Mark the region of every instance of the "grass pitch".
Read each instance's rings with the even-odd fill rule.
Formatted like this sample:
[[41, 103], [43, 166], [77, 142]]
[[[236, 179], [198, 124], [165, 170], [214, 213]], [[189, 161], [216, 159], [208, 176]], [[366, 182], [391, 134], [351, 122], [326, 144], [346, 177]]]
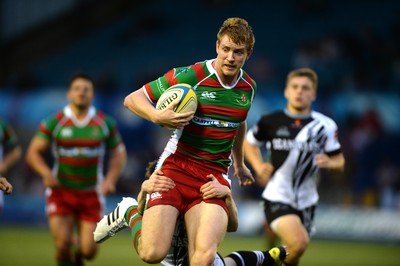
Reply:
[[[357, 266], [361, 265], [366, 266], [400, 266], [400, 245], [390, 244], [343, 242], [312, 240], [311, 244], [302, 260], [301, 266]], [[42, 229], [22, 227], [7, 227], [0, 225], [0, 265], [11, 266], [40, 266], [55, 265], [53, 243], [50, 235], [47, 229]], [[149, 265], [140, 261], [133, 247], [130, 236], [129, 231], [125, 230], [114, 237], [101, 244], [97, 258], [92, 262], [85, 264], [88, 266], [110, 266], [127, 265], [138, 266]], [[227, 255], [232, 251], [240, 249], [253, 250], [265, 249], [264, 237], [240, 237], [229, 233], [220, 248], [221, 255]]]

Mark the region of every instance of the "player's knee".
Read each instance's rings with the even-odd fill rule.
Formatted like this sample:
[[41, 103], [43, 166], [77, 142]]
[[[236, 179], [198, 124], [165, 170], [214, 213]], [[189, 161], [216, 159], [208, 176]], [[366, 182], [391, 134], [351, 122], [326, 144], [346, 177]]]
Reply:
[[290, 256], [287, 257], [287, 261], [293, 261], [297, 262], [302, 255], [303, 255], [307, 248], [309, 243], [309, 238], [303, 237], [305, 238], [299, 238], [295, 241], [291, 243], [291, 244], [287, 246], [287, 250], [290, 255]]
[[140, 248], [139, 246], [138, 254], [142, 261], [143, 261], [150, 264], [154, 264], [159, 263], [164, 259], [167, 254], [161, 250], [156, 247], [157, 246], [151, 246], [153, 247], [144, 248]]
[[300, 239], [297, 244], [298, 245], [295, 245], [296, 250], [295, 251], [300, 254], [300, 256], [304, 253], [307, 248], [309, 244], [309, 238], [307, 237], [303, 237], [305, 238]]
[[81, 256], [87, 260], [91, 260], [94, 259], [97, 253], [98, 249], [97, 245], [92, 245], [94, 246], [86, 247], [82, 247], [80, 248], [80, 252]]
[[62, 254], [69, 254], [73, 243], [70, 239], [58, 239], [55, 241], [55, 245], [57, 252], [57, 253]]
[[197, 266], [204, 265], [213, 265], [215, 260], [216, 254], [216, 252], [210, 251], [196, 251], [192, 257], [190, 261], [190, 265], [199, 265]]

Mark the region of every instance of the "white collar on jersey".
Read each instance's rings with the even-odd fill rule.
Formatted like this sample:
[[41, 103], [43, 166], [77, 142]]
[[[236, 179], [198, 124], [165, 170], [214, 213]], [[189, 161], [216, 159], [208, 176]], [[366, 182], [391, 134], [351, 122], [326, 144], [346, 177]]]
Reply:
[[291, 118], [296, 119], [305, 119], [311, 117], [312, 113], [313, 112], [311, 112], [307, 114], [294, 114], [290, 112], [290, 111], [286, 109], [288, 108], [286, 108], [283, 110], [286, 115]]
[[72, 111], [69, 105], [65, 106], [63, 111], [66, 117], [71, 119], [76, 126], [86, 126], [89, 122], [91, 118], [93, 118], [96, 113], [96, 110], [94, 106], [90, 106], [89, 109], [88, 113], [85, 118], [86, 119], [81, 120], [81, 121], [77, 119], [75, 115]]
[[212, 62], [216, 60], [215, 58], [213, 59], [207, 60], [206, 63], [207, 68], [211, 74], [215, 74], [221, 86], [226, 89], [231, 89], [235, 87], [239, 81], [241, 76], [243, 75], [243, 71], [241, 68], [240, 71], [239, 77], [236, 81], [232, 86], [227, 86], [223, 84], [218, 74], [212, 65]]

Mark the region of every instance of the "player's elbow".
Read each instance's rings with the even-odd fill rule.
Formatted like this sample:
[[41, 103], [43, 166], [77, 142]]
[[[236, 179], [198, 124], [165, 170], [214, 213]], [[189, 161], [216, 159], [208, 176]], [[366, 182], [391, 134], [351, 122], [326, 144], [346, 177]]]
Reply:
[[135, 113], [137, 112], [134, 110], [137, 110], [141, 104], [141, 103], [147, 99], [145, 94], [144, 92], [144, 88], [142, 88], [131, 93], [124, 98], [124, 107]]
[[238, 228], [238, 222], [236, 221], [234, 222], [229, 222], [227, 228], [227, 232], [236, 232]]
[[33, 151], [31, 150], [33, 149], [29, 149], [29, 147], [25, 155], [25, 160], [28, 165], [32, 166], [33, 162], [33, 160], [34, 156], [35, 156]]
[[130, 109], [131, 104], [132, 100], [131, 101], [132, 94], [130, 94], [124, 98], [124, 102], [123, 103], [125, 108]]
[[14, 160], [19, 160], [21, 158], [22, 154], [22, 150], [21, 145], [20, 147], [19, 145], [15, 147], [12, 152], [13, 152], [13, 157], [16, 159]]
[[238, 214], [237, 211], [234, 211], [230, 210], [229, 217], [228, 216], [227, 232], [236, 232], [238, 228], [239, 224]]

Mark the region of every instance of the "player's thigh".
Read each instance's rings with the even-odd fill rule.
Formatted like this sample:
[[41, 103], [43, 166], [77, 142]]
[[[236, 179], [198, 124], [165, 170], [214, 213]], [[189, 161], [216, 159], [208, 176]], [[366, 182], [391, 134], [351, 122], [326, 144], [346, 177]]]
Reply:
[[81, 251], [85, 254], [91, 255], [93, 253], [97, 250], [97, 246], [94, 240], [93, 236], [93, 232], [94, 232], [96, 227], [96, 223], [89, 221], [81, 220], [79, 223], [79, 227], [80, 245]]
[[185, 224], [186, 224], [189, 242], [189, 255], [191, 255], [194, 249], [204, 251], [214, 250], [216, 251], [218, 246], [225, 236], [227, 225], [228, 217], [226, 212], [220, 205], [202, 202], [201, 202], [187, 211], [185, 215]]
[[74, 224], [75, 220], [73, 216], [71, 215], [50, 215], [48, 221], [49, 219], [49, 228], [57, 247], [60, 247], [64, 245], [72, 244], [73, 233], [74, 229]]
[[143, 248], [157, 246], [157, 248], [163, 252], [167, 253], [170, 246], [175, 227], [176, 221], [179, 213], [177, 209], [170, 205], [157, 205], [145, 210], [144, 215], [143, 214], [141, 233], [140, 244]]
[[307, 232], [303, 225], [299, 216], [295, 214], [287, 214], [274, 219], [270, 225], [272, 230], [280, 237], [283, 243], [290, 245], [298, 243], [302, 243], [306, 244], [310, 240]]

